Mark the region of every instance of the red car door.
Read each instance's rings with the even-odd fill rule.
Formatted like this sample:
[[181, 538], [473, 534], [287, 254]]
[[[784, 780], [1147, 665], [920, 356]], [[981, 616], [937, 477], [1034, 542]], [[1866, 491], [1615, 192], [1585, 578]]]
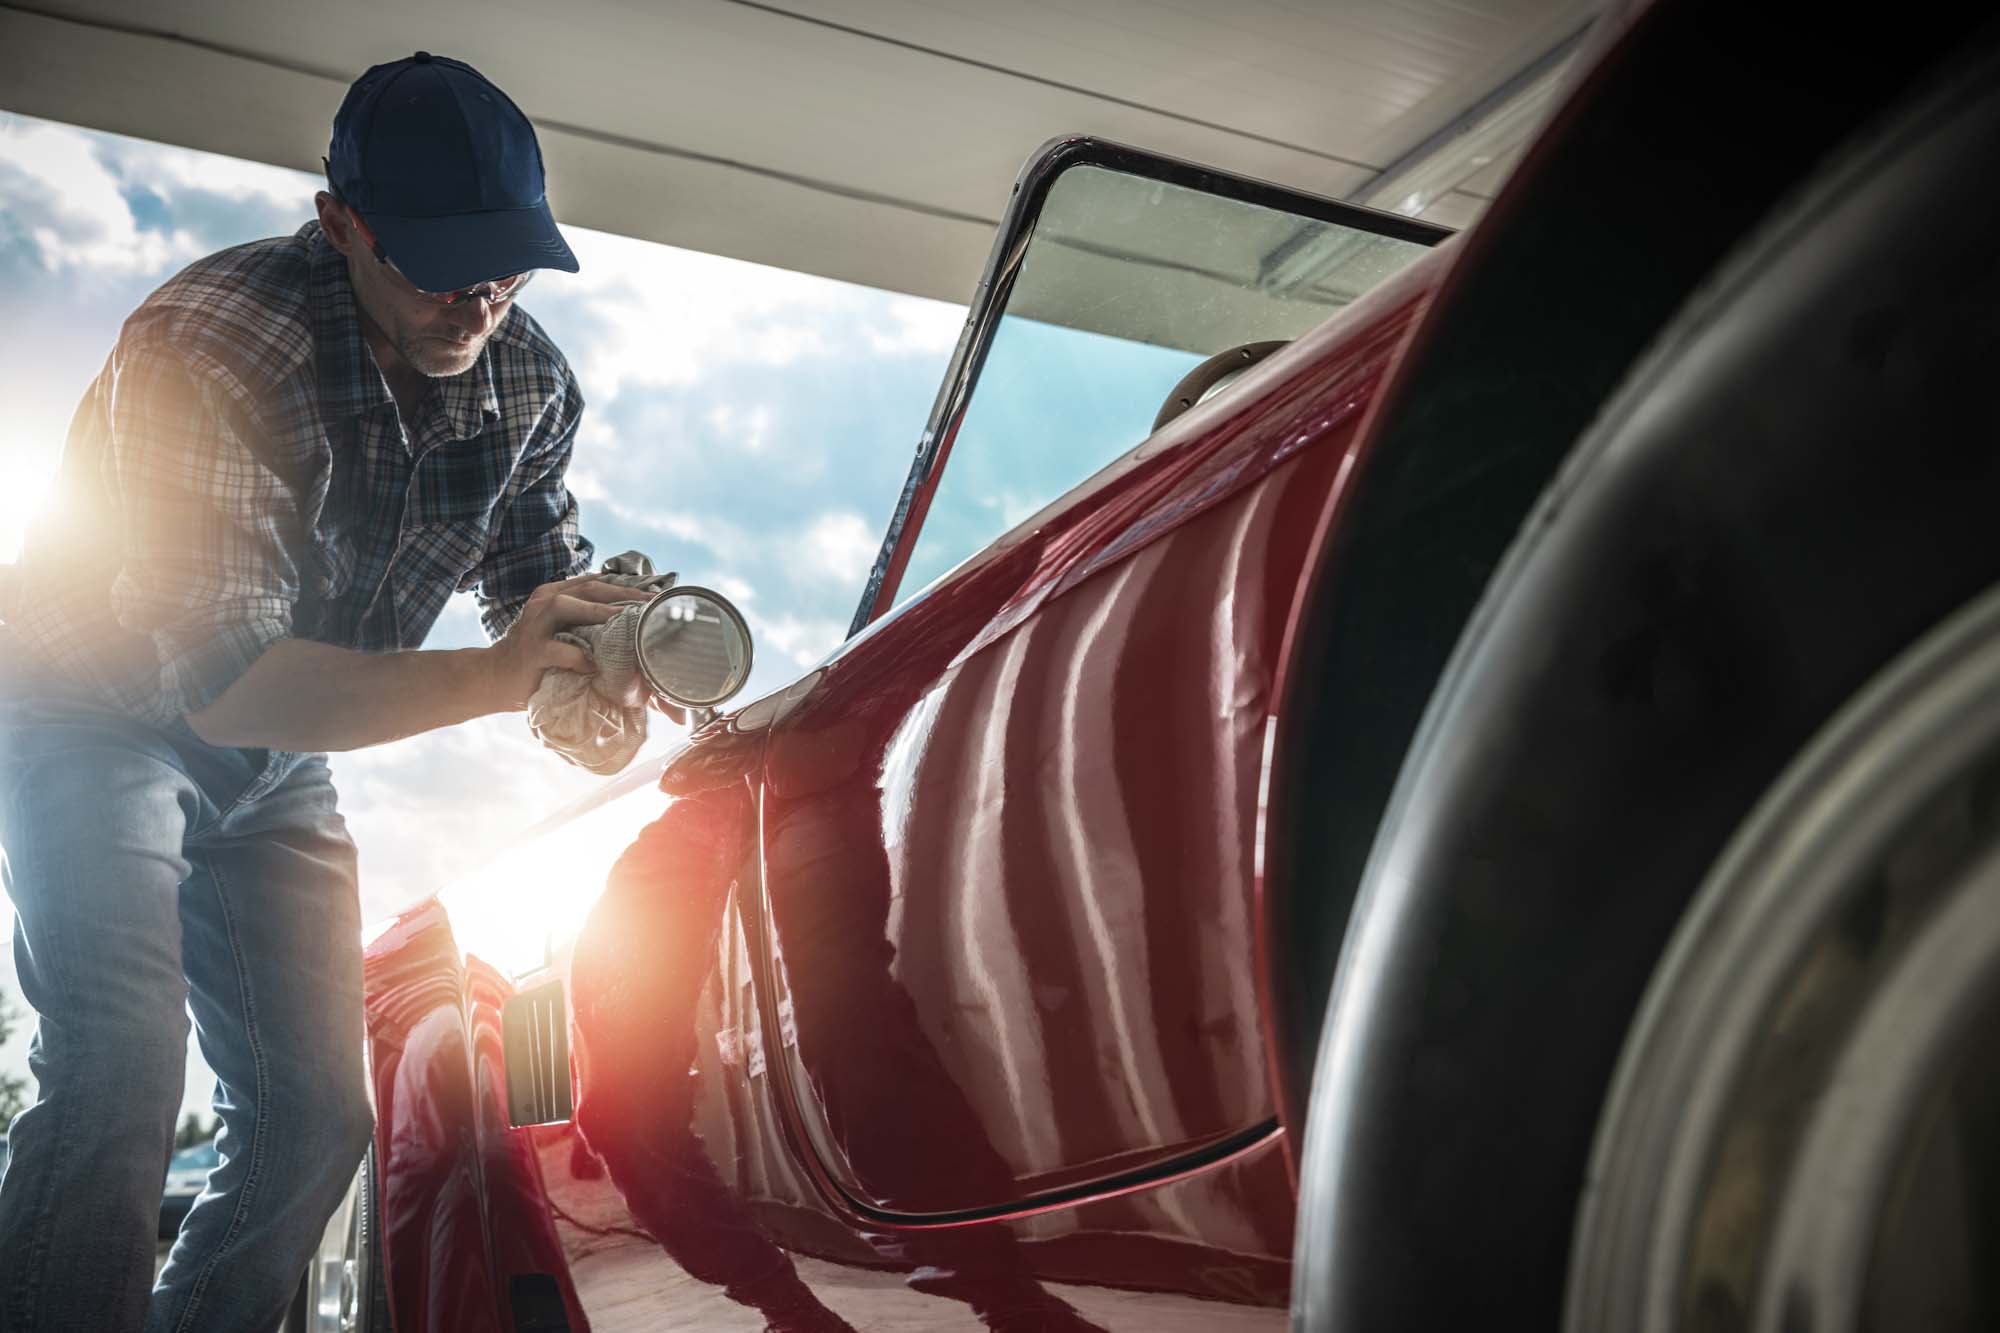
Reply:
[[[1254, 357], [1243, 345], [1296, 337], [1422, 252], [1436, 231], [1075, 140], [1032, 164], [1017, 195], [1017, 243], [996, 250], [991, 325], [969, 330], [885, 553], [871, 628], [792, 692], [769, 740], [763, 796], [765, 996], [784, 1050], [774, 1064], [818, 1171], [863, 1212], [939, 1218], [1083, 1193], [1229, 1151], [1273, 1130], [1254, 964], [1254, 849], [1273, 669], [1308, 538], [1419, 284], [1402, 281], [1263, 368], [1237, 398], [1191, 413], [1134, 450], [1184, 374], [1199, 382]], [[1310, 259], [1271, 281], [1272, 256]]]

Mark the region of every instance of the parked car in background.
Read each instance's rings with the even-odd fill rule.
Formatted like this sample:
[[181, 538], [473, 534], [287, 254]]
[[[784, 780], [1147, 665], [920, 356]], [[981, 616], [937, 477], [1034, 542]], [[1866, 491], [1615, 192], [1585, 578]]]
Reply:
[[504, 857], [372, 932], [366, 950], [369, 1049], [379, 1133], [300, 1307], [329, 1327], [431, 1329], [1100, 1329], [1797, 1327], [1796, 1309], [1975, 1329], [1991, 1317], [1997, 1063], [1987, 1042], [2000, 992], [2000, 787], [2000, 463], [1989, 364], [1999, 340], [2000, 88], [1992, 23], [1941, 16], [1843, 41], [1801, 11], [1684, 1], [1625, 8], [1490, 214], [1466, 237], [1084, 138], [1049, 144], [1023, 172], [846, 644], [789, 686], [698, 726], [680, 752], [555, 818]]
[[169, 1160], [160, 1214], [159, 1238], [168, 1242], [177, 1236], [182, 1222], [205, 1185], [208, 1174], [220, 1162], [215, 1142], [212, 1138], [175, 1151]]

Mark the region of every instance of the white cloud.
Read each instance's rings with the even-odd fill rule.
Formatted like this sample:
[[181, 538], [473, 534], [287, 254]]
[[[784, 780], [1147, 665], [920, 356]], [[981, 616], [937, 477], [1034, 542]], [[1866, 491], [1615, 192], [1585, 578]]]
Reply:
[[880, 534], [857, 513], [849, 511], [822, 514], [815, 518], [792, 543], [793, 566], [811, 580], [843, 586], [859, 591], [878, 551]]
[[579, 458], [574, 458], [565, 476], [565, 484], [573, 496], [582, 503], [608, 498], [609, 492], [589, 463]]
[[564, 229], [582, 267], [578, 275], [543, 274], [538, 281], [550, 298], [580, 303], [598, 325], [584, 346], [565, 347], [574, 362], [590, 367], [590, 391], [600, 406], [607, 406], [632, 386], [690, 386], [713, 366], [732, 363], [784, 365], [827, 345], [817, 314], [835, 309], [848, 297], [843, 284], [580, 228]]
[[805, 618], [785, 615], [767, 618], [750, 616], [755, 641], [761, 646], [767, 643], [788, 657], [800, 668], [808, 668], [822, 660], [846, 638], [846, 625], [829, 619]]
[[201, 244], [187, 230], [141, 231], [117, 179], [92, 150], [96, 137], [70, 127], [0, 117], [0, 185], [4, 185], [8, 210], [35, 242], [44, 266], [51, 271], [72, 268], [92, 277], [158, 273], [199, 256]]
[[1010, 490], [1005, 492], [995, 501], [1000, 509], [1005, 528], [1012, 529], [1039, 511], [1047, 502], [1046, 498], [1018, 493]]
[[170, 217], [176, 202], [196, 193], [228, 200], [239, 207], [262, 207], [303, 218], [309, 215], [316, 180], [305, 173], [181, 148], [98, 134], [63, 125], [0, 114], [0, 194], [24, 233], [34, 240], [44, 267], [50, 271], [73, 270], [96, 282], [125, 275], [161, 275], [201, 256], [211, 247], [188, 226], [144, 227], [123, 191], [135, 184], [159, 200]]
[[728, 438], [731, 444], [750, 454], [762, 453], [768, 441], [773, 415], [768, 405], [760, 403], [746, 407], [724, 402], [713, 405], [703, 418], [715, 432]]
[[469, 593], [451, 595], [426, 641], [428, 647], [443, 648], [467, 646], [484, 646], [488, 641], [480, 618], [477, 599]]
[[693, 385], [717, 367], [732, 365], [783, 368], [807, 359], [934, 356], [954, 345], [964, 308], [910, 297], [886, 298], [874, 289], [580, 228], [564, 228], [582, 269], [577, 275], [544, 274], [536, 280], [550, 301], [577, 302], [599, 326], [580, 346], [565, 346], [575, 364], [590, 367], [586, 386], [599, 405], [607, 405], [634, 387]]
[[302, 221], [311, 213], [314, 194], [323, 186], [317, 176], [290, 169], [215, 154], [127, 140], [111, 140], [110, 159], [128, 167], [126, 174], [171, 201], [178, 193], [196, 191], [222, 195], [243, 203], [261, 201], [275, 207], [298, 212]]
[[[699, 514], [663, 509], [641, 509], [612, 500], [603, 500], [597, 506], [624, 522], [672, 537], [677, 542], [698, 545], [709, 551], [717, 563], [727, 566], [741, 566], [750, 561], [771, 539], [758, 537], [737, 522], [709, 512]], [[657, 568], [686, 570], [688, 561], [669, 547], [664, 553], [649, 551]]]
[[897, 298], [889, 304], [887, 313], [892, 323], [890, 327], [870, 326], [863, 331], [872, 352], [884, 356], [940, 355], [950, 352], [956, 344], [965, 320], [965, 308], [942, 302], [907, 296]]

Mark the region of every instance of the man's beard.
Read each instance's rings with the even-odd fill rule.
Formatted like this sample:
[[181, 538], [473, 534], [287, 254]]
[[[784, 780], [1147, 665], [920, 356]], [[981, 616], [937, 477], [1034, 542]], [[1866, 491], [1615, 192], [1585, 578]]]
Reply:
[[473, 365], [483, 347], [484, 339], [461, 344], [450, 340], [411, 334], [398, 342], [398, 351], [407, 364], [427, 378], [447, 378], [462, 374]]

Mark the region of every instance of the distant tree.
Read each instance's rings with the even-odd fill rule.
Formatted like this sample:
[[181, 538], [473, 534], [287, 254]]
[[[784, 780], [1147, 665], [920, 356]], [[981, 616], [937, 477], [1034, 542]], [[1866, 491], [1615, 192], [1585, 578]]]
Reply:
[[219, 1118], [212, 1118], [205, 1123], [198, 1113], [188, 1111], [183, 1118], [177, 1131], [173, 1147], [177, 1151], [203, 1143], [214, 1137], [219, 1127]]
[[[27, 1080], [18, 1074], [0, 1074], [0, 1134], [4, 1134], [7, 1126], [28, 1104]], [[0, 1045], [4, 1045], [10, 1038], [22, 1014], [7, 1003], [5, 993], [0, 991]]]

